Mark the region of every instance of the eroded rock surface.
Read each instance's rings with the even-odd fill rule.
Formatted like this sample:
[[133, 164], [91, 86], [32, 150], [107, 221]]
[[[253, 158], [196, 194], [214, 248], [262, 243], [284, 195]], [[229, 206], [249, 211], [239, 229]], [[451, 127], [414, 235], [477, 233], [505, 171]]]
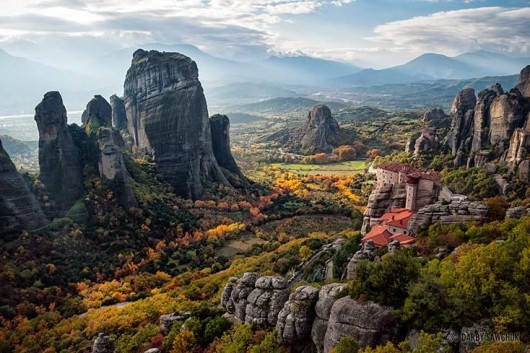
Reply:
[[317, 353], [321, 353], [324, 352], [324, 342], [326, 333], [328, 326], [328, 322], [334, 302], [349, 289], [348, 285], [340, 283], [333, 283], [324, 286], [320, 289], [318, 300], [315, 306], [315, 311], [316, 315], [312, 327], [311, 336], [316, 348]]
[[324, 342], [324, 352], [327, 353], [338, 343], [341, 338], [346, 336], [353, 337], [362, 346], [373, 346], [384, 343], [389, 340], [394, 332], [396, 320], [392, 313], [392, 309], [384, 307], [372, 302], [360, 303], [348, 297], [344, 297], [337, 300], [333, 305], [330, 315]]
[[[442, 139], [445, 135], [449, 121], [449, 119], [442, 109], [432, 109], [424, 114], [422, 118], [422, 129], [420, 137], [414, 142], [414, 155], [417, 156], [422, 152], [431, 149], [435, 149], [441, 147]], [[409, 146], [408, 150], [412, 150]]]
[[115, 349], [115, 341], [111, 338], [109, 336], [105, 336], [103, 333], [99, 333], [99, 334], [95, 341], [94, 342], [92, 349], [92, 353], [114, 353]]
[[225, 115], [216, 114], [209, 119], [211, 131], [213, 151], [218, 164], [220, 167], [225, 169], [225, 175], [233, 186], [248, 186], [249, 184], [246, 178], [237, 165], [232, 155], [230, 147], [230, 123], [229, 118]]
[[82, 165], [82, 161], [78, 150], [73, 141], [67, 122], [66, 110], [63, 104], [62, 98], [59, 92], [54, 91], [46, 93], [42, 101], [36, 108], [35, 120], [36, 120], [39, 132], [39, 153], [40, 179], [63, 210], [68, 210], [73, 204], [77, 200], [83, 196], [84, 192]]
[[98, 136], [98, 140], [100, 152], [99, 162], [98, 164], [100, 175], [108, 184], [115, 195], [119, 203], [126, 209], [137, 206], [138, 204], [133, 191], [129, 173], [125, 165], [122, 151], [124, 143], [119, 132], [109, 127], [99, 128]]
[[112, 126], [112, 108], [105, 98], [100, 95], [95, 95], [90, 101], [87, 105], [82, 115], [82, 121], [83, 125], [88, 124], [91, 119], [97, 119], [97, 123], [96, 121], [92, 122], [98, 126]]
[[18, 172], [15, 166], [7, 153], [4, 149], [0, 139], [0, 234], [4, 235], [24, 229], [30, 231], [38, 230], [48, 225], [48, 221], [34, 195], [23, 178]]
[[124, 86], [125, 94], [124, 98], [128, 121], [128, 129], [139, 149], [144, 150], [153, 155], [159, 171], [169, 183], [174, 186], [176, 193], [184, 197], [195, 199], [201, 197], [204, 188], [203, 181], [212, 181], [230, 185], [217, 163], [213, 153], [211, 136], [207, 106], [202, 87], [199, 81], [197, 66], [193, 60], [181, 54], [152, 51], [148, 52], [140, 49], [134, 53], [131, 66], [128, 70]]
[[124, 101], [116, 95], [112, 95], [110, 98], [110, 103], [112, 110], [112, 126], [119, 130], [127, 128], [127, 119]]
[[315, 305], [318, 299], [319, 294], [319, 290], [310, 286], [301, 286], [296, 289], [294, 293], [292, 293], [279, 314], [276, 326], [278, 333], [278, 341], [283, 344], [291, 344], [300, 342], [310, 337], [312, 328], [313, 321], [315, 316]]
[[464, 223], [479, 222], [484, 222], [489, 209], [487, 205], [478, 201], [454, 201], [448, 204], [444, 204], [440, 202], [426, 206], [418, 210], [418, 212], [412, 216], [408, 227], [410, 231], [416, 234], [423, 228], [438, 221], [442, 224]]

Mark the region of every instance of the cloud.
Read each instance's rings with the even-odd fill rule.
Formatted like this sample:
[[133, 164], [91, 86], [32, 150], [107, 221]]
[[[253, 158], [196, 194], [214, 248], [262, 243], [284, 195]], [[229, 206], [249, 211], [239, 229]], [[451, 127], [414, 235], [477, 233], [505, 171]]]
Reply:
[[275, 25], [296, 15], [312, 13], [322, 8], [342, 6], [355, 0], [161, 0], [131, 0], [127, 1], [105, 0], [43, 0], [37, 1], [17, 0], [21, 3], [9, 9], [0, 16], [0, 41], [37, 38], [48, 35], [59, 36], [116, 36], [127, 39], [129, 45], [136, 45], [151, 41], [157, 41], [169, 43], [193, 43], [204, 49], [210, 49], [224, 53], [229, 57], [246, 51], [250, 53], [263, 55], [275, 45], [274, 40], [278, 37], [274, 30]]
[[530, 8], [480, 7], [482, 8], [467, 9], [435, 13], [427, 16], [414, 17], [406, 20], [390, 22], [375, 28], [375, 36], [369, 39], [396, 52], [433, 52], [449, 54], [457, 54], [468, 51], [479, 50], [487, 50], [497, 52], [509, 52], [525, 54], [530, 53]]

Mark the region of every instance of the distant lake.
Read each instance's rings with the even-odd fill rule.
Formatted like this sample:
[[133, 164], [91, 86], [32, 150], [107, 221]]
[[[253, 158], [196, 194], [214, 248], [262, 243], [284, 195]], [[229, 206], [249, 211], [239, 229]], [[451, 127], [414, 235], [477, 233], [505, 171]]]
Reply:
[[[35, 141], [39, 138], [37, 126], [33, 114], [21, 114], [19, 115], [10, 115], [0, 116], [0, 135], [8, 135], [14, 138], [24, 141]], [[82, 111], [67, 111], [68, 123], [69, 124], [75, 123], [81, 126], [81, 119]]]

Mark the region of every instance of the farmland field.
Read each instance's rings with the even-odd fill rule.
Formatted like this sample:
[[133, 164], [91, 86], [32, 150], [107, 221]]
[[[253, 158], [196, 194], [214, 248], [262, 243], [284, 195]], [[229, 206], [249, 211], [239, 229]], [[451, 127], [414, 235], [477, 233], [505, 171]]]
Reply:
[[274, 163], [270, 165], [273, 167], [278, 168], [295, 173], [303, 175], [348, 175], [354, 173], [364, 172], [367, 167], [365, 164], [365, 160], [356, 160], [354, 161], [344, 162], [316, 165], [318, 164], [294, 164]]

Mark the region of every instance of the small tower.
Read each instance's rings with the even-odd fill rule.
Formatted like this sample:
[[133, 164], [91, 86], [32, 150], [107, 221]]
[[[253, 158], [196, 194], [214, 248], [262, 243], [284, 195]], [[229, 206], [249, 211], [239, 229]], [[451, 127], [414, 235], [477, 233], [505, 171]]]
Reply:
[[417, 203], [418, 189], [419, 178], [414, 175], [408, 175], [407, 177], [406, 188], [406, 203], [405, 208], [415, 211], [417, 210], [416, 205], [417, 207]]

